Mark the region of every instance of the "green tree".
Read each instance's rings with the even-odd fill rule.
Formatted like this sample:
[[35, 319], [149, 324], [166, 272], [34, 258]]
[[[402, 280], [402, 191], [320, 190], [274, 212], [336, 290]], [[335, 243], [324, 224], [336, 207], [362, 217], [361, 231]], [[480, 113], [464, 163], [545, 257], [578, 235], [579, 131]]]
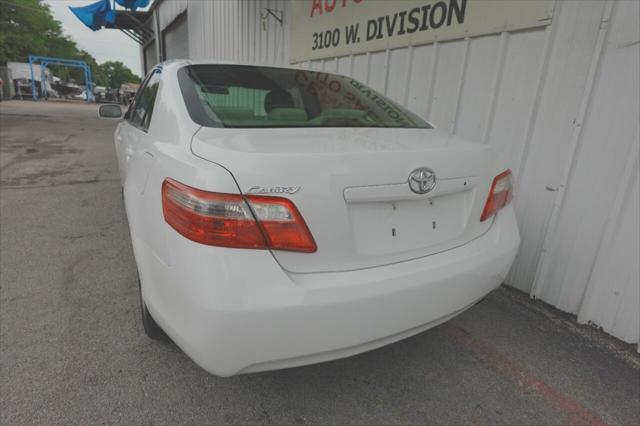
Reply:
[[[53, 18], [48, 5], [41, 3], [41, 0], [1, 0], [0, 5], [0, 64], [9, 61], [26, 62], [29, 55], [38, 55], [83, 60], [91, 67], [94, 84], [117, 88], [124, 82], [137, 82], [141, 81], [130, 69], [120, 62], [106, 62], [99, 66], [94, 57], [87, 52], [78, 48], [74, 40], [63, 34], [61, 23]], [[64, 80], [72, 80], [78, 83], [84, 83], [84, 74], [82, 69], [53, 66], [49, 66], [54, 75]]]
[[[81, 60], [85, 61], [89, 66], [91, 70], [92, 76], [93, 81], [95, 85], [104, 86], [108, 85], [108, 80], [97, 63], [94, 57], [87, 52], [83, 50], [79, 50], [75, 58]], [[78, 72], [82, 73], [82, 70], [77, 69]]]
[[3, 0], [0, 4], [0, 61], [26, 61], [29, 54], [38, 55], [64, 57], [75, 57], [78, 50], [75, 42], [63, 34], [60, 22], [55, 20], [51, 14], [49, 7], [45, 4], [41, 4], [39, 0]]
[[136, 75], [125, 65], [119, 61], [106, 61], [106, 62], [98, 66], [98, 75], [101, 75], [105, 79], [106, 83], [101, 85], [107, 86], [113, 88], [119, 88], [124, 83], [139, 83], [141, 78]]

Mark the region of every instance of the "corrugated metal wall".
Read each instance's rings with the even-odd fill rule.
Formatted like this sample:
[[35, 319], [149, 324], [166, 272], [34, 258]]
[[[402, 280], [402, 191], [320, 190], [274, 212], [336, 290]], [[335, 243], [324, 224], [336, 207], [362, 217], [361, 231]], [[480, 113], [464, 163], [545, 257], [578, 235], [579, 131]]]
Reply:
[[189, 51], [188, 22], [186, 14], [182, 14], [167, 27], [163, 32], [164, 59], [167, 60], [171, 59], [182, 58], [189, 55]]
[[176, 17], [186, 10], [188, 5], [188, 0], [171, 0], [162, 2], [158, 10], [158, 17], [159, 21], [160, 29], [163, 30], [169, 26], [173, 21]]
[[[195, 0], [189, 2], [188, 11], [190, 42], [190, 54], [192, 59], [215, 59], [266, 64], [288, 64], [289, 58], [290, 2], [286, 0], [224, 0], [209, 2]], [[284, 21], [282, 26], [271, 16], [266, 17], [265, 8], [283, 12]]]
[[[629, 342], [638, 342], [640, 334], [640, 299], [638, 207], [639, 81], [640, 3], [634, 0], [600, 1], [556, 1], [552, 24], [548, 27], [306, 62], [299, 66], [354, 76], [431, 121], [437, 126], [482, 143], [489, 143], [505, 156], [516, 175], [517, 190], [515, 204], [522, 236], [522, 247], [506, 283], [578, 316], [580, 322], [592, 321], [614, 335]], [[190, 58], [227, 60], [267, 64], [288, 64], [291, 3], [286, 0], [221, 0], [213, 2], [188, 1]], [[164, 26], [183, 9], [166, 0], [158, 6], [172, 12], [162, 12]], [[283, 12], [284, 22], [282, 26], [271, 16], [266, 16], [265, 8]]]
[[591, 321], [602, 326], [605, 330], [627, 341], [638, 341], [640, 287], [639, 276], [640, 252], [639, 211], [638, 204], [640, 117], [640, 3], [626, 1], [605, 5], [603, 20], [607, 24], [602, 26], [593, 51], [587, 80], [571, 141], [574, 154], [565, 161], [562, 184], [566, 187], [564, 196], [559, 198], [549, 226], [548, 236], [543, 248], [545, 254], [538, 268], [533, 294], [552, 303], [560, 309], [578, 314], [580, 322]]

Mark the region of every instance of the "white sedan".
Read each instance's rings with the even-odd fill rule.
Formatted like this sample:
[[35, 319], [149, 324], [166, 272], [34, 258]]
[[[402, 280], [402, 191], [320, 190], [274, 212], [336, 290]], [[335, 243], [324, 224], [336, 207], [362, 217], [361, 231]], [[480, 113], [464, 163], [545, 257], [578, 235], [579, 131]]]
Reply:
[[[512, 205], [512, 176], [489, 145], [465, 141], [437, 129], [403, 107], [350, 77], [303, 69], [202, 62], [178, 61], [158, 65], [146, 78], [114, 136], [135, 258], [139, 273], [142, 316], [145, 332], [154, 339], [167, 335], [206, 371], [220, 376], [305, 365], [353, 355], [392, 343], [440, 324], [475, 304], [503, 282], [518, 249], [519, 235]], [[119, 118], [119, 106], [102, 105], [100, 116]]]

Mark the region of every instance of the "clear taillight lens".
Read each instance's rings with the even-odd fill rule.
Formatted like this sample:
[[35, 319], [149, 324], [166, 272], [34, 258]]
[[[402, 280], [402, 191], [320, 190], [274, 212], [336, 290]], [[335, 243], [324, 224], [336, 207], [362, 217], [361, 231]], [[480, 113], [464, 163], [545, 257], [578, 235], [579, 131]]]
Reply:
[[317, 248], [312, 236], [303, 218], [293, 203], [287, 198], [250, 195], [246, 197], [256, 215], [259, 225], [262, 229], [266, 238], [268, 247], [277, 250], [285, 250], [307, 252], [315, 252]]
[[165, 221], [179, 233], [189, 239], [203, 244], [237, 248], [270, 249], [306, 252], [315, 252], [317, 248], [312, 236], [298, 210], [290, 200], [279, 197], [257, 196], [250, 195], [245, 197], [235, 194], [214, 193], [197, 189], [168, 178], [162, 184], [162, 202]]
[[513, 181], [511, 169], [508, 169], [495, 177], [490, 188], [489, 195], [484, 207], [480, 220], [483, 221], [491, 217], [504, 207], [509, 204], [513, 197]]

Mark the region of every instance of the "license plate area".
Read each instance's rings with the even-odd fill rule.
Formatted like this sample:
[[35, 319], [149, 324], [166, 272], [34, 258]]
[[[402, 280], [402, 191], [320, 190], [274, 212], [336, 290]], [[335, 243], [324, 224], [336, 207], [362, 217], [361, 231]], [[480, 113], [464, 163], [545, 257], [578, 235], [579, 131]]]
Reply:
[[358, 203], [349, 205], [350, 218], [353, 231], [354, 245], [357, 253], [367, 256], [394, 254], [410, 251], [427, 249], [457, 238], [464, 232], [466, 221], [466, 207], [465, 193], [456, 193], [429, 199]]

